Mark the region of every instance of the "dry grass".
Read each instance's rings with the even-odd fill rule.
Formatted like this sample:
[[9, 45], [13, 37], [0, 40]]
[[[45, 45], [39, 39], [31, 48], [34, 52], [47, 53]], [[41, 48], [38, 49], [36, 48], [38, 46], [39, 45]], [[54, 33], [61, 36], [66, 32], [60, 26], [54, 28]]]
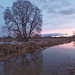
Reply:
[[52, 40], [41, 40], [38, 42], [39, 41], [35, 42], [37, 41], [33, 42], [29, 42], [31, 43], [24, 45], [26, 44], [14, 44], [16, 45], [10, 44], [0, 44], [0, 61], [5, 60], [13, 56], [18, 55], [24, 54], [28, 52], [35, 52], [37, 50], [43, 49], [49, 47], [57, 45], [67, 43], [72, 41], [69, 39], [54, 39]]

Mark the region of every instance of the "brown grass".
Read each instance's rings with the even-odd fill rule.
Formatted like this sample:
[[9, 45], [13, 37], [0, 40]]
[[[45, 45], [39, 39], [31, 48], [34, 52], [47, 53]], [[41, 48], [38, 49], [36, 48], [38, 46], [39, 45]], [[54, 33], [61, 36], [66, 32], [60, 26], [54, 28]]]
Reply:
[[[51, 47], [51, 46], [59, 45], [59, 44], [64, 44], [65, 43], [71, 42], [72, 40], [69, 39], [53, 39], [53, 40], [42, 40], [42, 41], [40, 40], [39, 42], [38, 41], [36, 42], [36, 41], [35, 42], [31, 42], [28, 44], [25, 45], [25, 44], [15, 44], [14, 46], [13, 44], [0, 44], [0, 61], [2, 61], [2, 60], [7, 60], [9, 58], [16, 55], [21, 55], [21, 54], [24, 54], [28, 52], [35, 52], [36, 50], [40, 50], [48, 47]], [[40, 43], [40, 42], [42, 42]]]

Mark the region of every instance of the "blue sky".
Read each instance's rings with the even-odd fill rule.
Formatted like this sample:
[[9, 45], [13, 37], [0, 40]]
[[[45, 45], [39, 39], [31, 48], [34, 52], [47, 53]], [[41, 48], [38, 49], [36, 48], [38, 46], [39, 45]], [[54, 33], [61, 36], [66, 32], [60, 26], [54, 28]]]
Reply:
[[[43, 34], [48, 33], [68, 33], [70, 36], [72, 33], [72, 31], [75, 31], [75, 0], [30, 0], [31, 2], [42, 10], [43, 18], [43, 23], [42, 32]], [[2, 25], [4, 25], [3, 15], [3, 11], [4, 11], [6, 7], [11, 7], [13, 2], [16, 0], [0, 0], [0, 29]], [[0, 30], [0, 35], [1, 33], [1, 28]]]

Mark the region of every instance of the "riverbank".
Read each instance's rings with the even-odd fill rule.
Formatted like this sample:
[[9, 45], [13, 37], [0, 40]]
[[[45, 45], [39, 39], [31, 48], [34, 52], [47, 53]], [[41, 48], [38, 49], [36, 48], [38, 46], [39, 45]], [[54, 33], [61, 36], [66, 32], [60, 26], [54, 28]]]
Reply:
[[60, 39], [50, 39], [46, 40], [48, 39], [44, 40], [34, 41], [27, 44], [0, 44], [0, 61], [6, 60], [14, 56], [21, 55], [21, 54], [30, 53], [28, 52], [33, 53], [36, 52], [34, 51], [40, 50], [53, 46], [61, 44], [68, 43], [72, 41], [72, 39], [70, 39], [64, 38], [66, 39], [62, 38]]

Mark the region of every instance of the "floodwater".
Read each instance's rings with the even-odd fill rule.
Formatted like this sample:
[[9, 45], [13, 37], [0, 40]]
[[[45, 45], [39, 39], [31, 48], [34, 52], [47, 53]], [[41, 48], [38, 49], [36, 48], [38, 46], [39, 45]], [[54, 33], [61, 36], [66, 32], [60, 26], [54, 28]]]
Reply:
[[14, 57], [6, 61], [4, 61], [0, 62], [0, 75], [69, 75], [69, 72], [71, 68], [75, 67], [75, 42], [71, 42], [71, 43], [60, 45], [48, 48], [44, 50], [35, 52], [34, 53], [30, 53], [23, 55]]

